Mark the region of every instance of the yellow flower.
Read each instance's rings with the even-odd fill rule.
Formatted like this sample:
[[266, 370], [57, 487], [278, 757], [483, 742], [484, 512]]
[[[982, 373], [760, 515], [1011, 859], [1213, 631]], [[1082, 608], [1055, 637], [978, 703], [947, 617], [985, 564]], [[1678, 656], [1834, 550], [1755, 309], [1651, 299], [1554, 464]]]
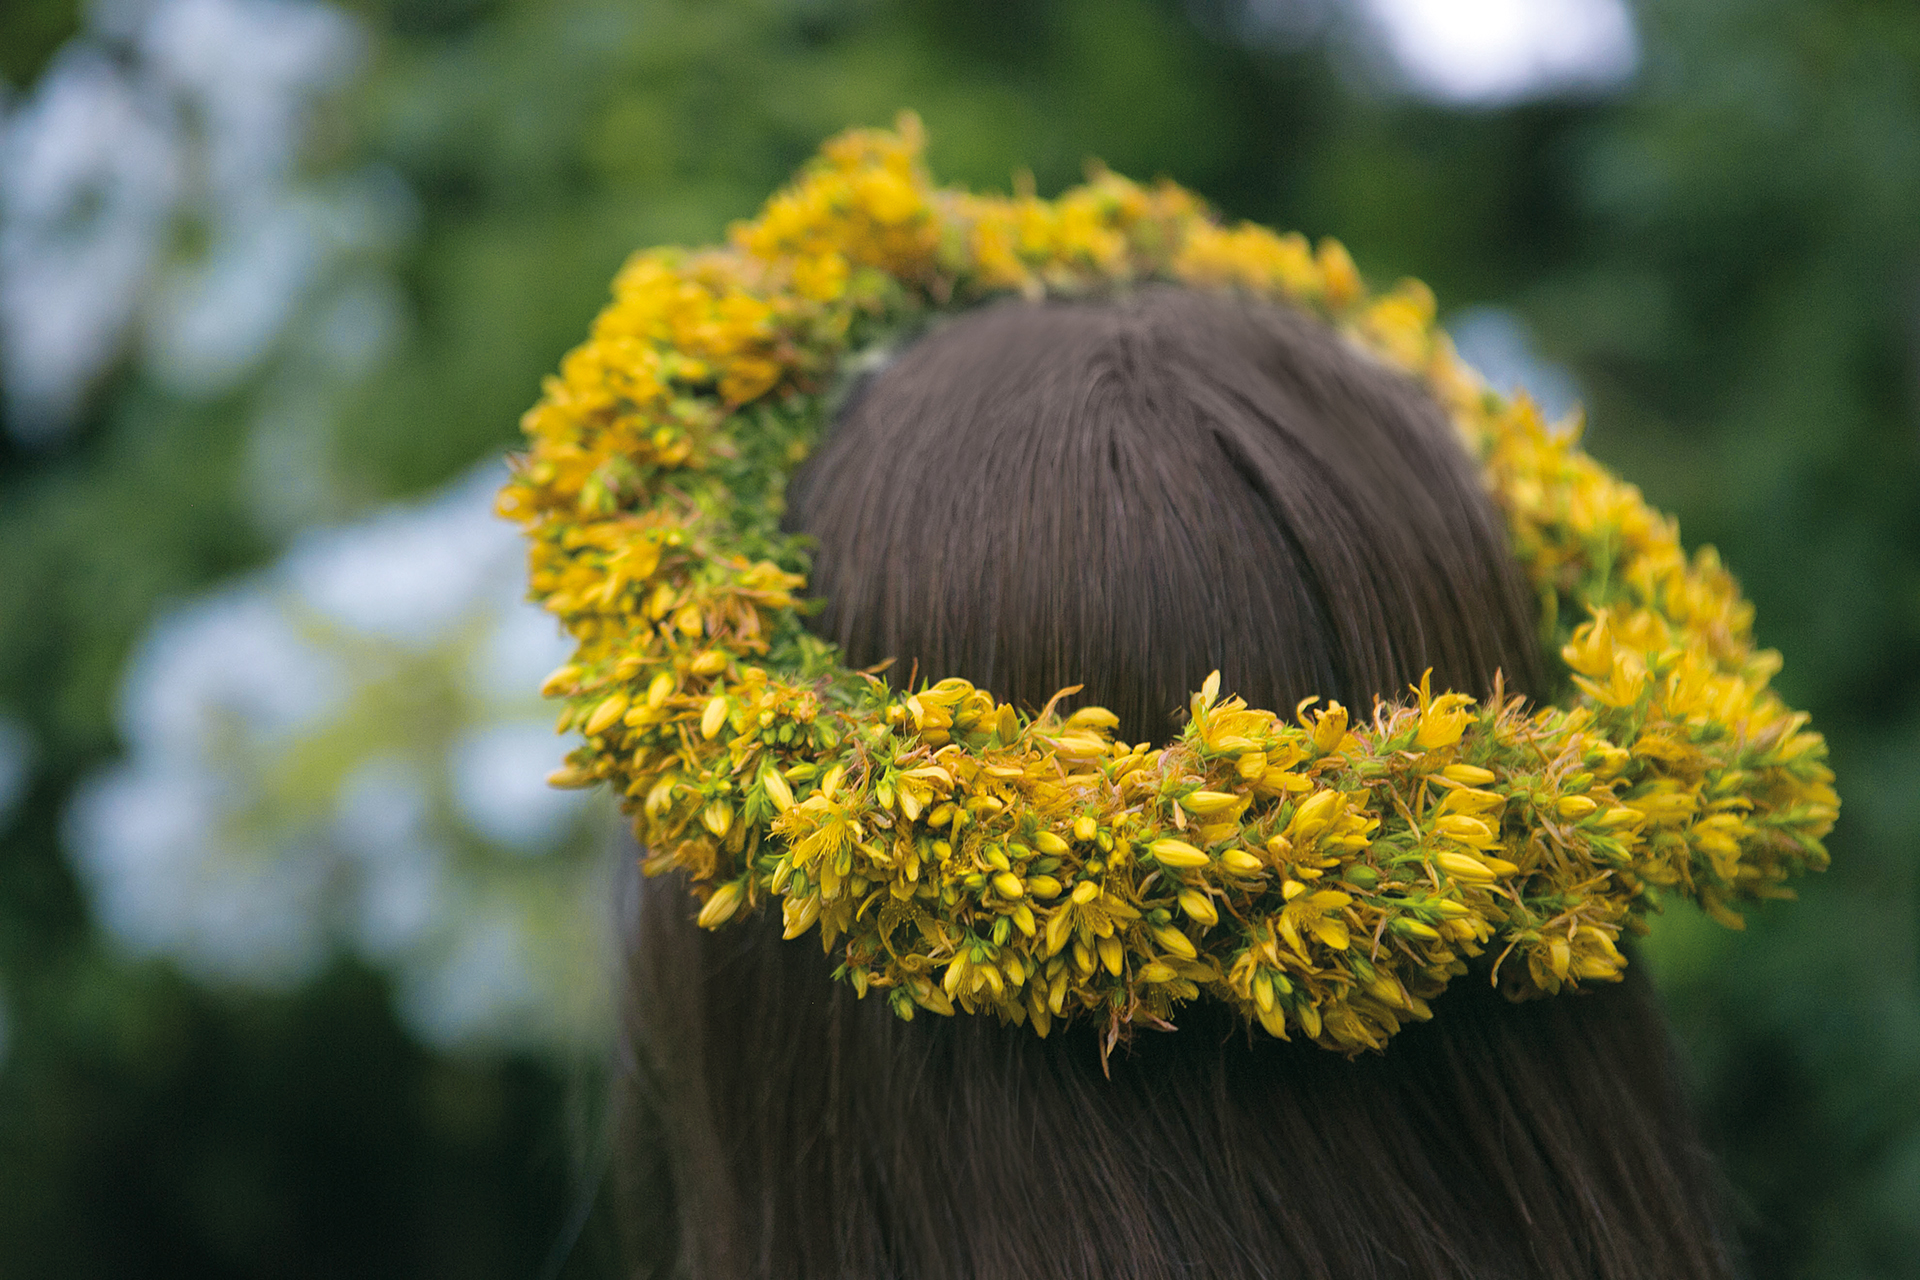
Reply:
[[[1046, 1034], [1056, 1020], [1088, 1014], [1162, 1026], [1204, 990], [1231, 1001], [1274, 1036], [1296, 1029], [1342, 1053], [1376, 1049], [1485, 947], [1513, 955], [1536, 992], [1620, 976], [1616, 938], [1663, 885], [1738, 928], [1737, 901], [1782, 896], [1790, 873], [1821, 867], [1838, 804], [1821, 739], [1768, 688], [1779, 658], [1752, 646], [1752, 612], [1713, 553], [1685, 554], [1674, 523], [1578, 449], [1576, 424], [1550, 427], [1527, 397], [1503, 398], [1456, 357], [1425, 287], [1408, 281], [1375, 298], [1340, 244], [1214, 221], [1202, 202], [1168, 183], [1145, 188], [1102, 170], [1056, 200], [936, 190], [923, 168], [919, 122], [904, 115], [895, 129], [844, 133], [719, 249], [639, 252], [619, 270], [610, 303], [522, 420], [527, 443], [496, 505], [529, 534], [529, 585], [576, 645], [543, 692], [567, 700], [558, 727], [582, 734], [554, 786], [610, 781], [634, 815], [648, 874], [680, 868], [705, 896], [699, 923], [716, 928], [763, 899], [778, 901], [789, 938], [817, 929], [858, 994], [881, 989], [896, 1013], [986, 1011]], [[1425, 383], [1480, 459], [1520, 562], [1558, 635], [1578, 696], [1533, 712], [1419, 684], [1410, 703], [1380, 706], [1361, 724], [1336, 702], [1286, 718], [1223, 695], [1218, 671], [1201, 683], [1186, 731], [1169, 744], [1118, 744], [1110, 711], [1026, 714], [955, 678], [895, 694], [873, 677], [843, 670], [801, 624], [804, 548], [778, 530], [770, 501], [819, 431], [819, 390], [845, 368], [850, 337], [1010, 290], [1077, 297], [1156, 276], [1193, 287], [1234, 289], [1314, 311], [1382, 361]]]

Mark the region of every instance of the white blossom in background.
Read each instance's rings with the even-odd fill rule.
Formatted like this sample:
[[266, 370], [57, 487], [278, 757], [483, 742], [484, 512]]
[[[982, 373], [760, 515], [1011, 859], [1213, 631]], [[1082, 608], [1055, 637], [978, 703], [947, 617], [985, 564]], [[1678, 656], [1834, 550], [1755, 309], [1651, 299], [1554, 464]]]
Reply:
[[171, 123], [102, 50], [87, 45], [67, 46], [50, 67], [33, 96], [0, 126], [0, 373], [4, 373], [7, 421], [15, 434], [28, 439], [54, 434], [72, 418], [87, 388], [118, 353], [168, 232], [179, 179]]
[[1523, 389], [1533, 399], [1549, 422], [1557, 422], [1577, 407], [1580, 399], [1576, 382], [1567, 368], [1540, 355], [1534, 348], [1530, 329], [1518, 315], [1503, 308], [1485, 306], [1465, 309], [1449, 317], [1444, 325], [1460, 356], [1480, 373], [1489, 385], [1504, 394]]
[[406, 204], [394, 183], [373, 172], [308, 173], [301, 166], [314, 107], [346, 84], [361, 59], [364, 40], [354, 19], [322, 0], [105, 0], [92, 6], [86, 30], [62, 49], [39, 82], [0, 123], [0, 373], [7, 426], [20, 440], [49, 440], [71, 424], [95, 382], [125, 356], [177, 391], [218, 394], [260, 367], [300, 310], [337, 288], [383, 288], [396, 297], [384, 275], [359, 270], [359, 259], [377, 256], [405, 222]]
[[524, 601], [520, 538], [490, 510], [504, 470], [492, 464], [422, 504], [392, 509], [354, 526], [305, 534], [271, 570], [182, 605], [154, 627], [128, 669], [119, 711], [127, 758], [82, 786], [69, 813], [68, 846], [104, 929], [133, 954], [167, 957], [204, 982], [284, 989], [310, 978], [340, 950], [393, 973], [402, 1017], [428, 1044], [573, 1048], [594, 1043], [605, 1027], [611, 878], [605, 809], [581, 795], [544, 786], [566, 751], [535, 691], [568, 652], [551, 618]]
[[1626, 0], [1353, 0], [1409, 87], [1423, 96], [1458, 105], [1497, 104], [1564, 93], [1602, 91], [1624, 85], [1638, 66], [1638, 40]]

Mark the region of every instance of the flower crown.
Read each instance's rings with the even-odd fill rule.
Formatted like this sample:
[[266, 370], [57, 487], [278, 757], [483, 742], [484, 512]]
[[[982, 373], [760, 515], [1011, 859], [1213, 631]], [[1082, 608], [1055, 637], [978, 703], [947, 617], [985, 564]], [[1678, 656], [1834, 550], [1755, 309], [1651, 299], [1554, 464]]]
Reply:
[[[1543, 421], [1530, 401], [1489, 391], [1435, 325], [1432, 295], [1412, 280], [1372, 298], [1340, 244], [1216, 222], [1193, 195], [1167, 182], [1146, 188], [1104, 171], [1052, 201], [935, 189], [922, 168], [919, 122], [904, 115], [895, 129], [839, 136], [722, 249], [642, 251], [618, 273], [610, 304], [523, 421], [529, 443], [498, 503], [530, 536], [531, 589], [578, 643], [543, 691], [566, 701], [557, 727], [584, 735], [555, 785], [614, 784], [633, 813], [647, 873], [683, 870], [708, 928], [777, 899], [789, 939], [814, 929], [858, 994], [879, 990], [898, 1014], [988, 1010], [1045, 1035], [1055, 1021], [1088, 1016], [1114, 1041], [1208, 992], [1282, 1039], [1294, 1032], [1346, 1053], [1379, 1047], [1483, 953], [1505, 993], [1519, 999], [1622, 975], [1618, 940], [1669, 889], [1737, 929], [1736, 901], [1791, 896], [1789, 873], [1823, 866], [1838, 803], [1822, 740], [1767, 687], [1779, 658], [1751, 644], [1751, 610], [1710, 548], [1685, 556], [1674, 524]], [[1309, 310], [1435, 395], [1480, 463], [1573, 687], [1559, 707], [1419, 688], [1363, 718], [1311, 698], [1287, 716], [1221, 697], [1217, 672], [1194, 697], [1183, 734], [1167, 747], [1117, 742], [1107, 710], [1023, 712], [956, 678], [902, 692], [839, 664], [835, 649], [802, 626], [806, 544], [778, 527], [787, 475], [818, 441], [836, 377], [854, 354], [926, 316], [1000, 294], [1084, 297], [1150, 280], [1236, 291]]]

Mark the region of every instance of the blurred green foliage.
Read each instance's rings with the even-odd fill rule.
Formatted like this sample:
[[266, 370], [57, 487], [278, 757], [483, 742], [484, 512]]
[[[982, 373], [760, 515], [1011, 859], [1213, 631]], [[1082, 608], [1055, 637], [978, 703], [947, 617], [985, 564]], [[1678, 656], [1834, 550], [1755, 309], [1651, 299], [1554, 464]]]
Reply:
[[[942, 179], [1005, 188], [1018, 166], [1055, 191], [1092, 155], [1133, 176], [1171, 175], [1234, 215], [1343, 238], [1378, 281], [1418, 274], [1450, 305], [1497, 303], [1526, 318], [1545, 353], [1575, 371], [1591, 408], [1590, 446], [1680, 517], [1689, 542], [1718, 544], [1757, 603], [1760, 638], [1786, 654], [1780, 685], [1829, 737], [1845, 803], [1831, 871], [1736, 935], [1675, 915], [1646, 947], [1694, 1073], [1701, 1109], [1740, 1195], [1757, 1277], [1920, 1275], [1920, 144], [1920, 10], [1908, 0], [1650, 0], [1639, 7], [1643, 65], [1627, 91], [1605, 99], [1451, 111], [1396, 97], [1343, 70], [1338, 36], [1291, 43], [1249, 35], [1235, 0], [738, 0], [358, 0], [373, 56], [317, 134], [322, 151], [388, 166], [410, 192], [417, 217], [398, 260], [412, 321], [398, 349], [327, 405], [331, 516], [430, 486], [513, 444], [517, 415], [596, 311], [615, 266], [636, 245], [717, 238], [833, 131], [916, 107], [932, 132], [931, 165]], [[62, 807], [77, 778], [117, 750], [111, 709], [122, 661], [159, 605], [266, 559], [277, 547], [270, 477], [248, 463], [249, 388], [196, 400], [125, 370], [97, 391], [79, 432], [51, 448], [0, 443], [0, 709], [31, 726], [39, 749], [30, 791], [0, 834], [0, 987], [11, 1024], [0, 1079], [0, 1275], [532, 1275], [564, 1249], [571, 1212], [591, 1198], [562, 1070], [524, 1057], [439, 1057], [408, 1042], [390, 1014], [382, 977], [346, 964], [293, 995], [236, 997], [199, 991], [160, 965], [118, 959], [94, 931], [59, 842]], [[0, 75], [26, 87], [78, 22], [75, 4], [19, 0], [0, 11]], [[606, 1241], [590, 1231], [561, 1273], [606, 1273]]]

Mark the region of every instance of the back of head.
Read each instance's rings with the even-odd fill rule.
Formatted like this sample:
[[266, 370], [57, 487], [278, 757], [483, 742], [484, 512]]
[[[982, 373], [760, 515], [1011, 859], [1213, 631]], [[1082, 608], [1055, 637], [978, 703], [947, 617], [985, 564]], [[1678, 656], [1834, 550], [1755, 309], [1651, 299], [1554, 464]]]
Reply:
[[1117, 304], [1005, 305], [968, 315], [912, 347], [859, 392], [823, 451], [792, 485], [790, 523], [819, 539], [813, 584], [826, 605], [817, 626], [859, 662], [894, 658], [936, 679], [952, 675], [1038, 707], [1063, 685], [1086, 683], [1089, 698], [1121, 715], [1122, 735], [1164, 741], [1191, 691], [1213, 670], [1253, 705], [1286, 708], [1315, 693], [1365, 707], [1433, 668], [1437, 685], [1485, 694], [1502, 668], [1510, 688], [1533, 689], [1540, 677], [1528, 600], [1480, 481], [1433, 404], [1414, 385], [1372, 366], [1314, 321], [1273, 307], [1160, 289]]
[[[621, 1156], [630, 1221], [656, 1224], [648, 1253], [702, 1276], [1720, 1276], [1728, 1274], [1710, 1166], [1694, 1142], [1660, 1022], [1639, 977], [1593, 994], [1512, 1006], [1476, 970], [1436, 1003], [1434, 1017], [1359, 1060], [1265, 1038], [1205, 1000], [1183, 1010], [1175, 1033], [1145, 1033], [1107, 1060], [1090, 1027], [1037, 1035], [980, 1017], [897, 1021], [880, 1000], [858, 1001], [813, 946], [782, 942], [775, 920], [715, 935], [694, 928], [687, 898], [670, 883], [647, 886], [638, 912], [628, 1007], [633, 1052]], [[1209, 670], [1256, 706], [1287, 708], [1313, 694], [1365, 708], [1431, 669], [1440, 688], [1539, 692], [1543, 681], [1528, 600], [1480, 482], [1430, 399], [1306, 318], [1260, 304], [1162, 289], [1110, 302], [996, 305], [925, 335], [853, 391], [827, 443], [790, 487], [788, 525], [816, 538], [817, 627], [858, 666], [895, 658], [891, 679], [958, 677], [1035, 708], [1068, 684], [1120, 715], [1122, 736], [1162, 741]]]

